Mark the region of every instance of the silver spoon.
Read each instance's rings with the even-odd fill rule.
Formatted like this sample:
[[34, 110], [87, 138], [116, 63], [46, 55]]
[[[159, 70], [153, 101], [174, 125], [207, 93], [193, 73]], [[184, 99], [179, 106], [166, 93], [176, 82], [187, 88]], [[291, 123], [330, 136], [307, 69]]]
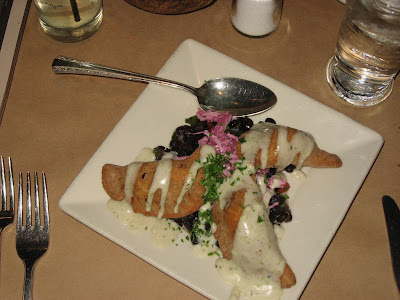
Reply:
[[200, 107], [205, 110], [212, 110], [222, 112], [228, 112], [235, 116], [252, 115], [268, 110], [276, 104], [277, 99], [274, 93], [269, 89], [259, 84], [243, 79], [228, 77], [217, 78], [206, 81], [201, 87], [197, 88], [184, 84], [170, 80], [114, 68], [62, 56], [58, 56], [52, 63], [53, 73], [60, 74], [64, 73], [90, 75], [121, 79], [139, 82], [151, 83], [155, 83], [185, 90], [190, 92], [197, 97]]

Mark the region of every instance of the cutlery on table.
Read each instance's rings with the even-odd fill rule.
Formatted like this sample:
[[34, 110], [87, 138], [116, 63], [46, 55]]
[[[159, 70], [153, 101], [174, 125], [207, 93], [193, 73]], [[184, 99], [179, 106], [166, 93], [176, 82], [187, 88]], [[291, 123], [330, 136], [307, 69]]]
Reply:
[[[0, 235], [5, 227], [13, 223], [14, 217], [14, 187], [12, 166], [11, 157], [8, 158], [8, 181], [7, 176], [5, 164], [3, 156], [0, 157], [1, 163], [1, 196], [2, 200], [0, 214]], [[8, 199], [9, 197], [9, 203], [7, 206]], [[7, 181], [8, 183], [8, 190], [7, 187]]]
[[207, 80], [203, 85], [197, 88], [178, 82], [149, 75], [123, 70], [63, 56], [59, 56], [53, 60], [52, 69], [55, 74], [72, 74], [89, 75], [120, 79], [138, 82], [153, 83], [159, 84], [188, 91], [196, 97], [201, 108], [205, 110], [210, 109], [221, 112], [227, 112], [235, 116], [251, 115], [263, 112], [273, 107], [277, 101], [276, 95], [271, 90], [264, 86], [241, 78], [223, 77]]
[[0, 48], [1, 50], [2, 46], [9, 18], [11, 11], [12, 6], [13, 4], [13, 0], [0, 0]]
[[389, 196], [385, 195], [382, 199], [382, 202], [386, 220], [388, 235], [389, 239], [392, 262], [393, 269], [398, 288], [400, 289], [400, 211], [395, 201]]
[[[27, 174], [26, 205], [26, 222], [24, 227], [23, 224], [23, 184], [22, 173], [19, 174], [18, 191], [17, 225], [16, 236], [16, 245], [17, 253], [24, 263], [25, 267], [25, 277], [23, 295], [23, 300], [32, 299], [33, 291], [33, 274], [35, 265], [39, 258], [47, 251], [49, 244], [49, 216], [46, 178], [44, 173], [42, 173], [42, 177], [43, 195], [42, 199], [43, 205], [43, 222], [41, 222], [39, 188], [39, 182], [37, 173], [35, 171], [34, 176], [34, 196], [31, 196], [31, 186], [30, 173]], [[34, 220], [32, 220], [32, 205], [34, 210]], [[32, 203], [32, 198], [34, 197], [34, 203]]]

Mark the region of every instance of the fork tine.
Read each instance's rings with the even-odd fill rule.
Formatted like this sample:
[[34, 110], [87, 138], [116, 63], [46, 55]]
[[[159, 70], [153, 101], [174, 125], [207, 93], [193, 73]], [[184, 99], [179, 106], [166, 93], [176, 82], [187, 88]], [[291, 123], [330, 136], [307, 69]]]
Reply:
[[[2, 155], [0, 159], [1, 161], [1, 198], [2, 196], [1, 210], [3, 211], [7, 210], [7, 187], [6, 177], [5, 164], [3, 156]], [[14, 210], [14, 187], [13, 174], [11, 157], [8, 157], [8, 174], [9, 192], [10, 204], [9, 208], [12, 213]]]
[[27, 176], [27, 195], [26, 212], [26, 228], [28, 229], [30, 228], [32, 224], [31, 217], [31, 185], [30, 178], [30, 174], [28, 171]]
[[47, 183], [45, 173], [42, 173], [42, 177], [43, 193], [43, 200], [44, 218], [44, 223], [43, 230], [46, 230], [44, 231], [49, 232], [49, 211], [48, 204], [47, 187]]
[[4, 159], [2, 155], [1, 157], [1, 197], [2, 199], [1, 210], [5, 210], [6, 208], [6, 189], [5, 172]]
[[34, 172], [34, 182], [35, 200], [35, 206], [34, 210], [35, 214], [35, 226], [39, 228], [40, 224], [40, 220], [39, 197], [39, 192], [38, 181], [38, 177], [37, 172]]
[[14, 196], [15, 198], [14, 191], [14, 186], [13, 173], [11, 157], [8, 158], [9, 170], [9, 181], [10, 199], [10, 209], [13, 213], [14, 211]]
[[23, 231], [22, 230], [22, 205], [23, 191], [22, 193], [23, 187], [22, 189], [23, 184], [23, 180], [22, 173], [19, 173], [18, 188], [18, 198], [17, 217], [17, 232]]

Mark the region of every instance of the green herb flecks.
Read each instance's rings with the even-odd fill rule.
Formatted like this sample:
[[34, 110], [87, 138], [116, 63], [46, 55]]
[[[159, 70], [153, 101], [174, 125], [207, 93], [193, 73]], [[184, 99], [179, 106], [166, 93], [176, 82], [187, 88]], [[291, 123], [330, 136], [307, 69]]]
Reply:
[[218, 154], [214, 155], [209, 155], [203, 165], [204, 178], [201, 183], [206, 190], [205, 194], [203, 195], [204, 203], [210, 202], [212, 205], [218, 198], [218, 189], [220, 185], [224, 182], [225, 178], [223, 174], [225, 167], [229, 162], [229, 157], [225, 155], [216, 153]]
[[208, 237], [212, 236], [212, 232], [211, 229], [214, 222], [212, 217], [211, 210], [212, 209], [207, 209], [209, 210], [199, 211], [198, 213], [198, 217], [193, 224], [193, 226], [191, 230], [190, 231], [190, 236], [192, 243], [197, 244], [201, 239], [202, 241], [202, 237]]

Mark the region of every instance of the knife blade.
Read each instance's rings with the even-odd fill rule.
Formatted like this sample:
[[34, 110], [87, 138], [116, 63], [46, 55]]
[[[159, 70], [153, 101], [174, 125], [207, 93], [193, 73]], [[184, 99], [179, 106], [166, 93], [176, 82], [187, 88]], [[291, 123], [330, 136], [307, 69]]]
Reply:
[[386, 222], [388, 235], [389, 239], [392, 264], [393, 270], [399, 291], [400, 289], [400, 211], [395, 201], [389, 196], [386, 195], [382, 197], [382, 202], [385, 215]]
[[13, 0], [0, 0], [0, 46], [0, 50], [2, 45], [9, 18], [13, 2]]

